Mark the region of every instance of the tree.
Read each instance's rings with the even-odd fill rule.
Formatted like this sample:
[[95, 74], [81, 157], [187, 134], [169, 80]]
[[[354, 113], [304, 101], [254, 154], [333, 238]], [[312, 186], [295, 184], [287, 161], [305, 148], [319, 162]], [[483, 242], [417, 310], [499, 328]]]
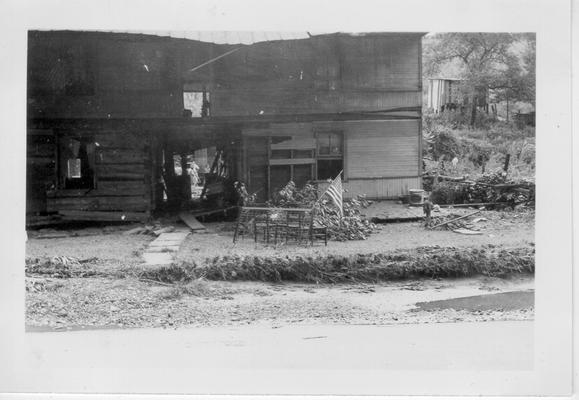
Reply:
[[[489, 89], [495, 90], [501, 97], [531, 100], [534, 104], [535, 37], [531, 34], [491, 33], [445, 33], [432, 36], [425, 44], [425, 73], [432, 74], [445, 70], [454, 69], [463, 81], [461, 88], [462, 95], [467, 99], [470, 107], [470, 126], [474, 125], [476, 120], [477, 106], [477, 96]], [[521, 43], [525, 43], [525, 48], [521, 51]]]

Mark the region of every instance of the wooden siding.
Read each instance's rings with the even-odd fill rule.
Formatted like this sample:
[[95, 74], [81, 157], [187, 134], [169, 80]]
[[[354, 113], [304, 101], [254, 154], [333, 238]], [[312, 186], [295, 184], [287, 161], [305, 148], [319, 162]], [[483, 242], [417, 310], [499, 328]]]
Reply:
[[91, 196], [87, 195], [80, 197], [69, 197], [47, 198], [47, 211], [52, 212], [56, 212], [60, 210], [99, 211], [145, 211], [149, 210], [149, 201], [142, 196]]
[[248, 116], [262, 114], [268, 115], [277, 114], [306, 114], [314, 112], [325, 113], [386, 110], [401, 107], [420, 107], [422, 103], [421, 93], [417, 91], [367, 92], [361, 91], [352, 92], [348, 91], [340, 91], [328, 92], [308, 90], [301, 90], [285, 91], [281, 89], [274, 91], [266, 91], [257, 87], [248, 91], [238, 90], [218, 90], [212, 93], [212, 116]]
[[[143, 35], [89, 32], [43, 32], [33, 31], [29, 33], [28, 76], [29, 117], [67, 118], [180, 117], [183, 112], [183, 88], [210, 91], [210, 116], [248, 116], [260, 114], [297, 114], [372, 111], [398, 107], [421, 107], [420, 51], [421, 35], [412, 33], [352, 36], [345, 34], [315, 36], [309, 39], [265, 42], [251, 45], [224, 45]], [[239, 50], [201, 68], [196, 67], [233, 49]]]
[[[230, 55], [215, 65], [210, 76], [213, 80], [208, 87], [211, 93], [212, 116], [255, 115], [261, 112], [265, 114], [294, 114], [318, 112], [339, 112], [379, 110], [398, 107], [420, 107], [422, 102], [420, 68], [420, 35], [409, 34], [403, 35], [356, 37], [343, 35], [316, 37], [306, 40], [254, 44]], [[198, 87], [206, 83], [191, 75], [188, 82], [197, 82]]]
[[371, 121], [344, 123], [343, 127], [346, 134], [346, 175], [347, 179], [364, 178], [397, 177], [419, 176], [419, 121], [411, 120], [403, 121]]
[[[180, 55], [175, 45], [180, 42], [152, 36], [89, 32], [70, 32], [58, 31], [48, 32], [30, 31], [28, 43], [28, 117], [69, 118], [169, 117], [180, 117], [183, 111]], [[187, 45], [205, 48], [209, 45], [199, 42]], [[202, 60], [204, 55], [197, 51]]]
[[26, 213], [41, 213], [46, 212], [46, 199], [45, 192], [50, 189], [52, 185], [56, 184], [57, 179], [56, 174], [56, 151], [55, 136], [53, 130], [48, 129], [44, 130], [31, 129], [27, 137], [27, 158], [26, 181], [27, 186], [26, 201]]
[[[370, 199], [395, 199], [400, 196], [408, 194], [410, 189], [420, 189], [422, 186], [421, 177], [409, 177], [407, 178], [387, 178], [365, 179], [350, 179], [343, 183], [344, 191], [343, 198], [352, 198], [357, 195], [364, 194]], [[328, 183], [319, 183], [319, 191], [321, 192], [327, 188]]]

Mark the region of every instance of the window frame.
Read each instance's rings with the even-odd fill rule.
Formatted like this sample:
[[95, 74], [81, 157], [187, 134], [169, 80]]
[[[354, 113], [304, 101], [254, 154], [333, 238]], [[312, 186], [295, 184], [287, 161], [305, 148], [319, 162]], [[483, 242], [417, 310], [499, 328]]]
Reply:
[[[181, 94], [183, 106], [184, 113], [187, 110], [193, 112], [193, 110], [186, 108], [185, 99], [186, 93], [193, 93], [201, 95], [201, 103], [199, 109], [199, 115], [191, 115], [191, 118], [205, 118], [210, 117], [212, 113], [211, 94], [210, 90], [196, 90], [198, 89], [184, 87], [182, 91], [182, 96]], [[204, 98], [207, 103], [207, 110], [206, 108], [207, 115], [203, 116]]]
[[[91, 156], [88, 148], [94, 140], [90, 137], [82, 136], [60, 136], [57, 140], [57, 179], [56, 190], [92, 190], [97, 188], [96, 177], [96, 149], [93, 149]], [[68, 153], [63, 149], [69, 141], [70, 144], [73, 140], [79, 142], [79, 150], [84, 149], [85, 157], [80, 157], [80, 152], [76, 155]], [[80, 177], [69, 177], [69, 162], [72, 160], [80, 160]], [[89, 176], [83, 175], [83, 165], [86, 170], [90, 171]], [[87, 183], [82, 186], [83, 180]], [[76, 183], [82, 185], [77, 187]]]
[[[306, 165], [310, 166], [312, 178], [307, 180], [309, 182], [315, 182], [317, 161], [316, 156], [317, 148], [313, 148], [310, 150], [304, 150], [294, 149], [280, 150], [272, 149], [273, 139], [286, 138], [290, 140], [296, 136], [292, 135], [282, 136], [268, 135], [267, 155], [268, 159], [268, 185], [271, 185], [271, 167], [288, 167], [290, 171], [290, 180], [295, 181], [295, 176], [294, 169], [296, 165]], [[295, 151], [311, 151], [311, 157], [306, 157], [314, 160], [314, 162], [310, 164], [299, 164], [290, 162], [281, 164], [271, 164], [271, 160], [296, 160], [303, 159], [303, 157], [295, 157]], [[289, 158], [280, 158], [272, 157], [273, 151], [289, 151]]]
[[[316, 129], [314, 132], [314, 136], [316, 143], [316, 147], [314, 157], [316, 161], [315, 164], [315, 176], [313, 181], [317, 183], [327, 183], [327, 179], [322, 179], [318, 178], [318, 160], [342, 160], [342, 181], [347, 183], [346, 166], [347, 166], [346, 161], [347, 160], [346, 153], [346, 135], [343, 129], [329, 129]], [[337, 134], [341, 136], [341, 153], [339, 156], [330, 154], [328, 155], [322, 154], [321, 156], [319, 153], [319, 140], [320, 136], [325, 134]]]

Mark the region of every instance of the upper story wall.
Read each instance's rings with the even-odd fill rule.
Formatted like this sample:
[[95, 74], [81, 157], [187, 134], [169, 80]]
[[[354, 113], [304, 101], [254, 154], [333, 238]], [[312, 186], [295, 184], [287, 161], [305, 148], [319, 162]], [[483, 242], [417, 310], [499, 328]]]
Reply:
[[[30, 31], [28, 38], [28, 117], [71, 118], [165, 117], [177, 117], [182, 115], [183, 107], [182, 90], [181, 51], [180, 47], [184, 41], [153, 36], [109, 33], [56, 31], [52, 32]], [[202, 63], [210, 54], [210, 43], [192, 42], [187, 46]]]
[[[33, 31], [29, 33], [28, 66], [28, 116], [56, 118], [181, 117], [183, 110], [183, 90], [209, 92], [210, 116], [235, 116], [373, 111], [397, 107], [421, 107], [421, 79], [420, 74], [421, 34], [334, 35], [316, 36], [309, 39], [264, 42], [251, 45], [222, 45], [156, 36], [112, 33], [78, 32], [43, 32]], [[194, 68], [232, 50], [236, 51], [198, 69]]]
[[332, 35], [313, 37], [309, 39], [258, 43], [241, 49], [212, 64], [210, 68], [184, 73], [187, 88], [200, 90], [205, 87], [210, 91], [212, 116], [273, 114], [332, 113], [339, 112], [372, 111], [398, 107], [420, 107], [422, 102], [421, 95], [421, 34], [391, 34], [362, 36]]

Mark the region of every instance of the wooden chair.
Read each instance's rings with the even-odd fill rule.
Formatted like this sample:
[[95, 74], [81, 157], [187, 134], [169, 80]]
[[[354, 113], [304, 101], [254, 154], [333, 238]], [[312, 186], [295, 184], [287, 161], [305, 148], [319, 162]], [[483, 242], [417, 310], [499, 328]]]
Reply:
[[315, 242], [319, 240], [323, 240], [325, 246], [327, 246], [328, 236], [327, 227], [320, 224], [316, 221], [315, 216], [315, 211], [316, 210], [312, 209], [310, 221], [309, 232], [309, 239], [312, 246]]
[[288, 243], [292, 241], [297, 244], [308, 243], [312, 245], [317, 241], [322, 240], [327, 246], [327, 228], [315, 222], [315, 209], [285, 208], [249, 207], [242, 207], [240, 212], [235, 231], [233, 241], [235, 242], [241, 237], [248, 233], [252, 233], [256, 243], [261, 239], [268, 244]]

